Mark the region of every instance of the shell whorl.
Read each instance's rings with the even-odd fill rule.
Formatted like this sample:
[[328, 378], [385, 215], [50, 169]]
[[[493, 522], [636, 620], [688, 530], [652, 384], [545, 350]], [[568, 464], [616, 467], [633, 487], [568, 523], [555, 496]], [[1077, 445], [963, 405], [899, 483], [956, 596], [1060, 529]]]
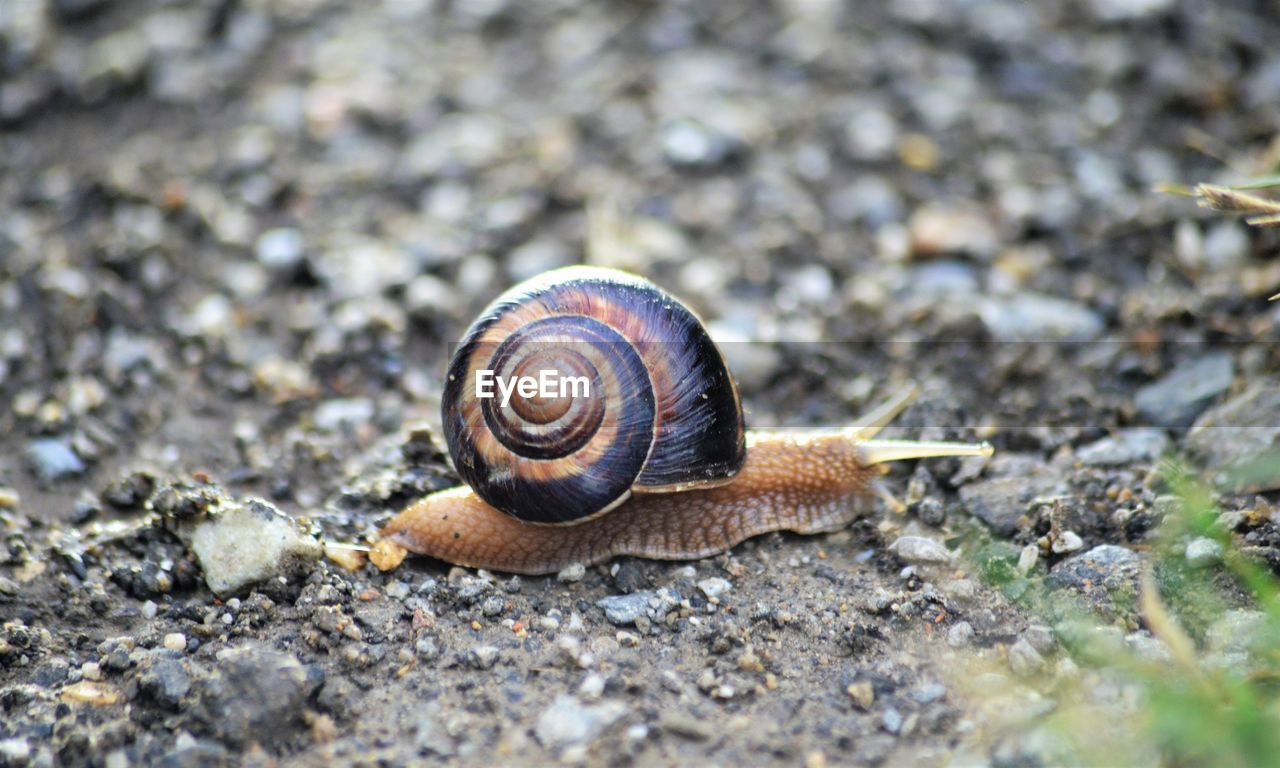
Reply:
[[[715, 485], [731, 478], [745, 461], [745, 441], [740, 398], [723, 358], [694, 314], [670, 295], [641, 278], [607, 269], [571, 267], [544, 274], [514, 287], [494, 301], [468, 330], [450, 362], [443, 401], [445, 435], [458, 474], [490, 505], [524, 521], [569, 524], [606, 511], [636, 492]], [[590, 397], [521, 397], [515, 391], [505, 406], [500, 398], [477, 399], [476, 371], [487, 370], [503, 381], [548, 370], [589, 381]]]

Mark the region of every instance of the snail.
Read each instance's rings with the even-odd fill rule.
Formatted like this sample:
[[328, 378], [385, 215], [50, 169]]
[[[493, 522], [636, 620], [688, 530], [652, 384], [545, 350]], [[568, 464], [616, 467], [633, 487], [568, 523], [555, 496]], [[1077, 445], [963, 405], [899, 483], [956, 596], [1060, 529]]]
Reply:
[[704, 558], [765, 532], [785, 530], [808, 534], [838, 530], [870, 510], [877, 495], [888, 497], [878, 483], [887, 461], [938, 456], [990, 456], [989, 444], [877, 440], [874, 435], [913, 400], [914, 391], [902, 392], [850, 427], [830, 429], [746, 431], [739, 394], [724, 357], [692, 311], [650, 281], [622, 272], [592, 267], [569, 267], [548, 272], [515, 286], [493, 302], [466, 332], [450, 363], [442, 402], [444, 432], [454, 466], [467, 485], [430, 494], [406, 507], [381, 530], [369, 556], [380, 569], [394, 568], [409, 551], [465, 566], [525, 574], [554, 573], [573, 563], [592, 564], [625, 555], [674, 560]]

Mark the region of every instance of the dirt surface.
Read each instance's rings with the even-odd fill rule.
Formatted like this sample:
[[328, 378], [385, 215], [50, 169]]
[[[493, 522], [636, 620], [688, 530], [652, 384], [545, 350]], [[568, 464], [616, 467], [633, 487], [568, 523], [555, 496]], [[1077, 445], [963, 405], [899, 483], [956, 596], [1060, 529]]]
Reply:
[[[1280, 436], [1280, 360], [1275, 349], [1278, 238], [1150, 190], [1159, 182], [1240, 178], [1275, 171], [1280, 110], [1280, 18], [1268, 1], [1094, 0], [1087, 2], [434, 2], [3, 0], [0, 15], [0, 765], [509, 763], [1031, 765], [1053, 760], [1033, 731], [1004, 731], [990, 707], [1005, 680], [1042, 668], [1075, 675], [1041, 618], [1021, 613], [948, 550], [976, 523], [1061, 589], [1081, 591], [1136, 644], [1153, 642], [1136, 618], [1104, 600], [1093, 585], [1132, 581], [1165, 502], [1150, 470], [1166, 451], [1217, 469], [1238, 458], [1233, 428], [1266, 445]], [[447, 346], [502, 288], [548, 268], [583, 262], [636, 270], [689, 302], [722, 340], [754, 426], [842, 424], [914, 379], [924, 392], [891, 431], [899, 437], [991, 440], [994, 461], [933, 460], [896, 467], [888, 484], [909, 506], [825, 536], [765, 535], [718, 557], [686, 564], [624, 560], [555, 577], [515, 578], [413, 559], [388, 574], [315, 559], [308, 541], [361, 543], [411, 498], [456, 483], [437, 434]], [[238, 514], [247, 527], [277, 525], [289, 557], [259, 585], [218, 595], [191, 531]], [[1280, 536], [1255, 495], [1223, 497], [1251, 553], [1280, 564]], [[1001, 671], [964, 684], [957, 659], [976, 659]]]

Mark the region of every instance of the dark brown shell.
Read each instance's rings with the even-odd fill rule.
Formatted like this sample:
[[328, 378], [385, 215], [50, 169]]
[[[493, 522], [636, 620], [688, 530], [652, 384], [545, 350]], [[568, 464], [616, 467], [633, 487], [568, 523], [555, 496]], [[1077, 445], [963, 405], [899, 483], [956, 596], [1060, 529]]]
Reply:
[[[450, 363], [443, 401], [443, 424], [450, 452], [460, 476], [490, 505], [525, 521], [568, 524], [607, 510], [635, 492], [673, 491], [722, 483], [739, 471], [745, 458], [744, 426], [739, 395], [723, 358], [696, 316], [681, 303], [645, 279], [612, 270], [571, 266], [540, 275], [509, 290], [486, 309], [466, 333]], [[476, 371], [491, 370], [503, 377], [545, 369], [590, 380], [590, 397], [531, 399], [513, 394], [510, 403], [476, 397]]]

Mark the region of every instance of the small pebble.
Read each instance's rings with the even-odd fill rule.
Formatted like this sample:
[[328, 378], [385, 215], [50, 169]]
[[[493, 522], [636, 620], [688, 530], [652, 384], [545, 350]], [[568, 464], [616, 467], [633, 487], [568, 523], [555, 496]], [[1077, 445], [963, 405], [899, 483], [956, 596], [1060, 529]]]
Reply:
[[904, 719], [902, 715], [896, 708], [891, 707], [886, 709], [882, 716], [882, 725], [887, 732], [893, 734], [897, 735], [902, 729]]
[[499, 655], [499, 650], [496, 646], [490, 645], [476, 645], [468, 652], [467, 659], [468, 663], [474, 668], [480, 670], [487, 670], [493, 667], [497, 660]]
[[1073, 531], [1067, 530], [1053, 540], [1051, 548], [1053, 552], [1058, 554], [1074, 552], [1083, 548], [1084, 543], [1080, 536]]
[[732, 589], [732, 585], [728, 580], [718, 577], [713, 577], [696, 582], [698, 589], [709, 599], [715, 599]]
[[954, 625], [948, 630], [947, 637], [948, 645], [953, 648], [961, 648], [970, 644], [975, 636], [975, 631], [970, 623], [965, 620]]
[[28, 444], [25, 455], [35, 475], [40, 482], [46, 484], [83, 474], [86, 470], [85, 464], [75, 453], [67, 442], [56, 438], [41, 438], [32, 441]]
[[187, 645], [187, 639], [184, 633], [169, 633], [164, 635], [162, 642], [163, 647], [169, 650], [178, 651], [184, 651]]
[[1010, 667], [1016, 674], [1024, 676], [1032, 674], [1043, 668], [1045, 662], [1042, 656], [1025, 637], [1020, 639], [1011, 646], [1008, 652]]
[[1185, 557], [1188, 565], [1194, 568], [1205, 568], [1215, 565], [1221, 561], [1224, 547], [1217, 541], [1206, 537], [1199, 537], [1186, 544]]
[[586, 573], [586, 569], [584, 565], [580, 563], [572, 563], [556, 574], [557, 581], [564, 583], [576, 583], [582, 581]]
[[602, 734], [607, 728], [626, 714], [628, 708], [617, 702], [608, 702], [587, 706], [574, 696], [561, 694], [540, 716], [534, 726], [534, 735], [545, 748], [552, 750], [563, 750], [571, 747], [588, 745]]
[[925, 564], [942, 564], [951, 562], [952, 556], [945, 546], [928, 538], [916, 536], [901, 536], [890, 545], [889, 550], [908, 563]]
[[1029, 544], [1024, 546], [1020, 552], [1018, 561], [1016, 567], [1019, 573], [1025, 575], [1031, 572], [1035, 567], [1039, 559], [1039, 547], [1034, 544]]

